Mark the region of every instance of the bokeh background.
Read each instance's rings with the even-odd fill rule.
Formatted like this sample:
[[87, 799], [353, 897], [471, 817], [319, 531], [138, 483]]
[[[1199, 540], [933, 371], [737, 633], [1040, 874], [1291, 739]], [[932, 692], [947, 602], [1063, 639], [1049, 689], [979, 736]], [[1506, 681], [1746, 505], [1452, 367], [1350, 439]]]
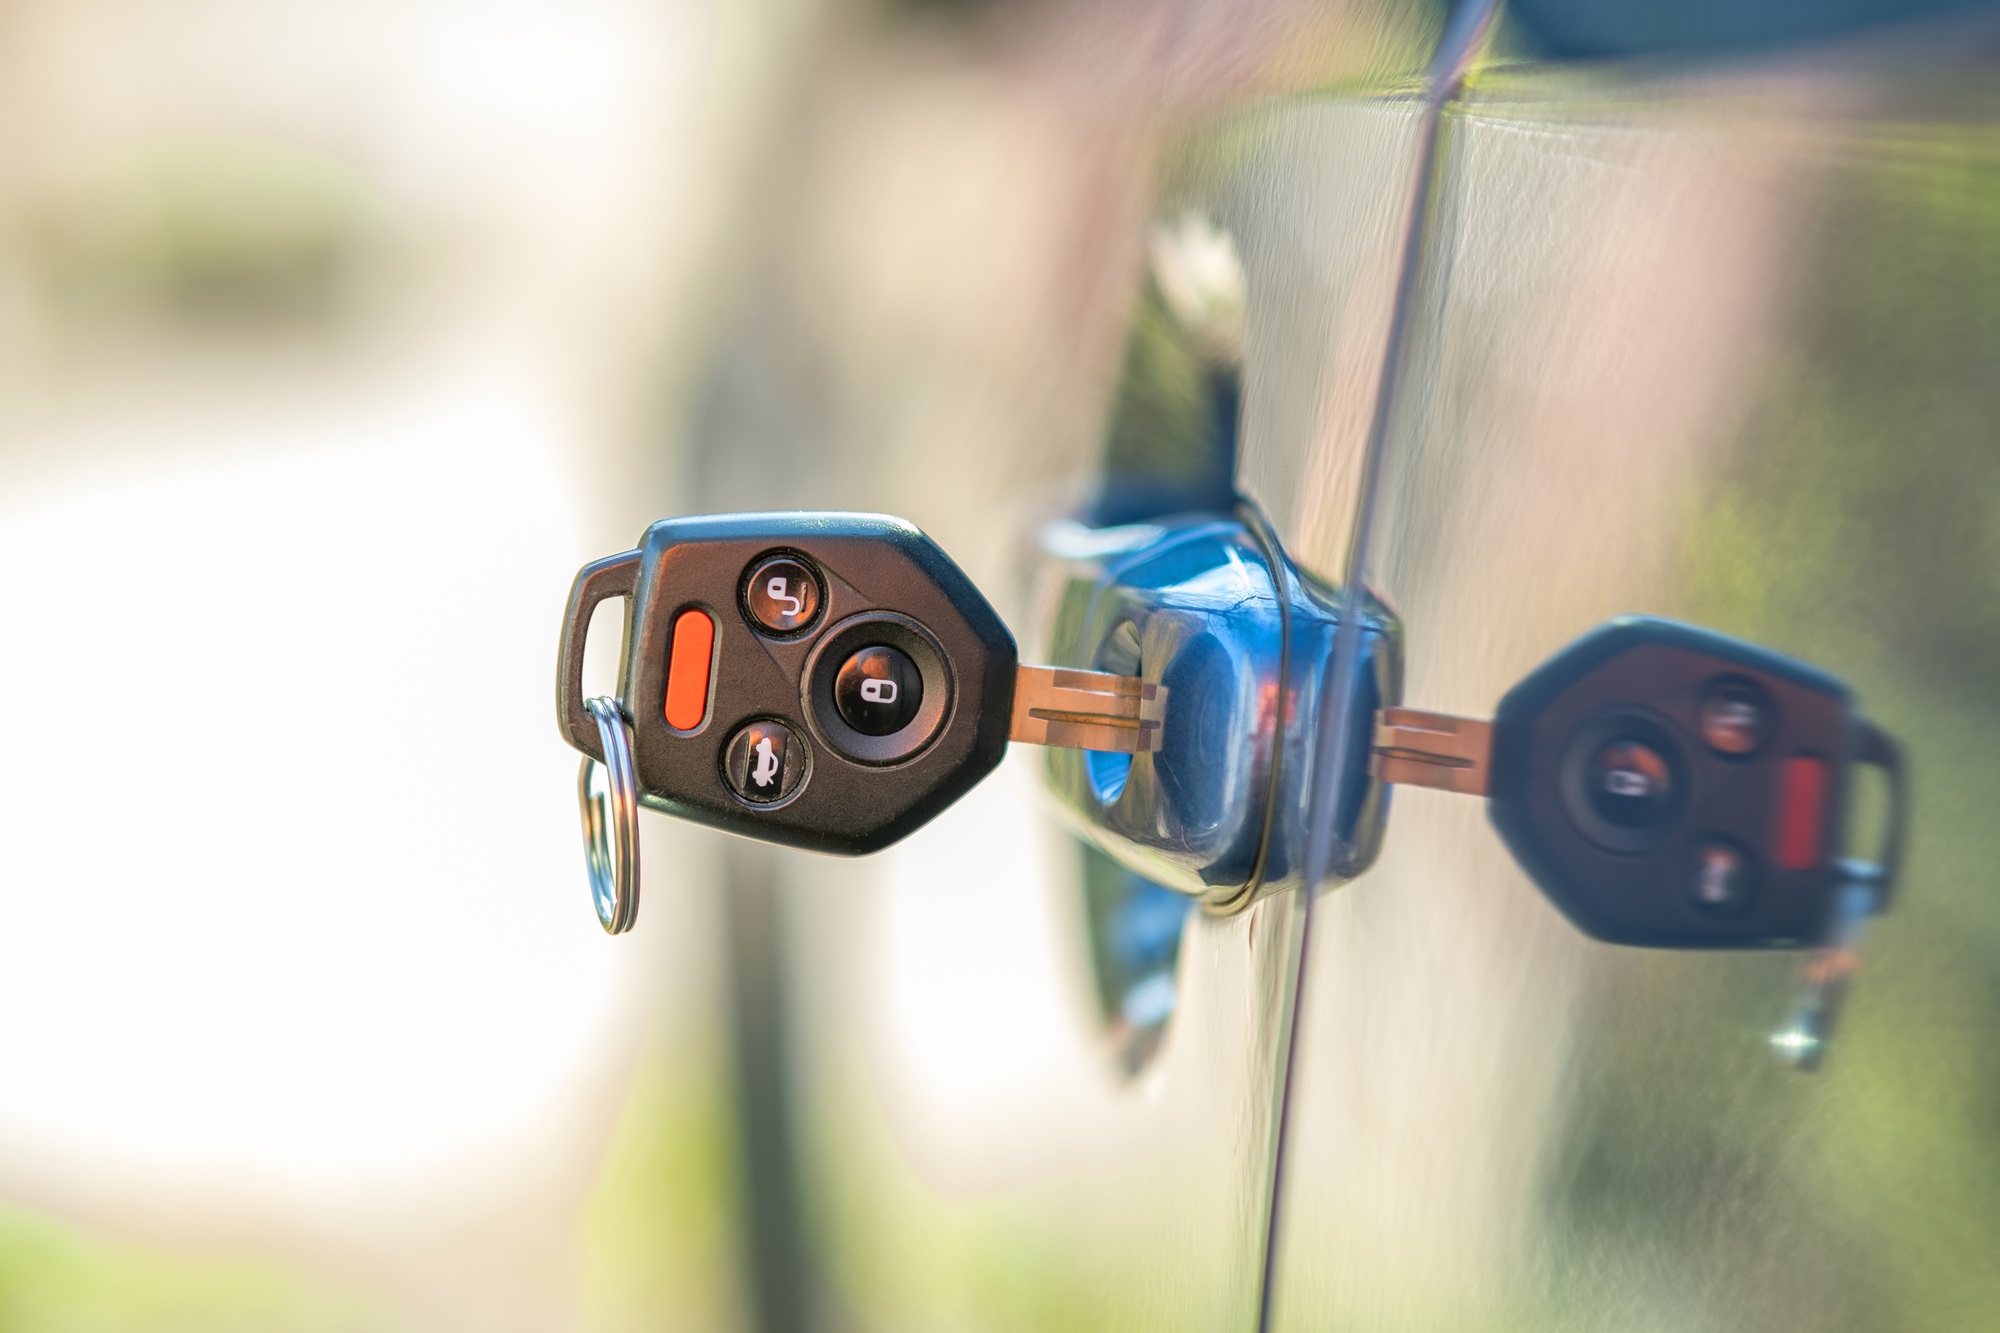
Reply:
[[727, 1328], [751, 1316], [740, 1069], [733, 1059], [720, 841], [648, 823], [646, 929], [611, 945], [585, 910], [568, 755], [547, 716], [554, 623], [573, 570], [673, 511], [805, 504], [896, 509], [928, 527], [975, 573], [1005, 578], [1016, 526], [1000, 499], [1048, 503], [1088, 467], [1138, 278], [1156, 145], [1178, 122], [1250, 89], [1282, 90], [1399, 66], [1430, 18], [1319, 6], [681, 0], [7, 0], [0, 11], [0, 617], [0, 885], [0, 1329]]

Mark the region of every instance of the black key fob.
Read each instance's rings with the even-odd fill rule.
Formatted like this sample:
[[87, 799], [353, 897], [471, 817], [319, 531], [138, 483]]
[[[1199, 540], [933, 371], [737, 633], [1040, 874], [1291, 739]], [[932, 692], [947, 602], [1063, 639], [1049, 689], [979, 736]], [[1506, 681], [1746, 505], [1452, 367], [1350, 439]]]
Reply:
[[558, 722], [569, 744], [602, 762], [600, 726], [584, 705], [583, 647], [593, 609], [607, 597], [629, 597], [620, 679], [639, 805], [767, 841], [836, 854], [863, 854], [891, 844], [934, 817], [995, 768], [1006, 752], [1017, 676], [1016, 644], [999, 616], [960, 569], [918, 528], [893, 517], [842, 512], [698, 516], [662, 521], [649, 528], [639, 549], [590, 564], [578, 576], [564, 614], [558, 672]]

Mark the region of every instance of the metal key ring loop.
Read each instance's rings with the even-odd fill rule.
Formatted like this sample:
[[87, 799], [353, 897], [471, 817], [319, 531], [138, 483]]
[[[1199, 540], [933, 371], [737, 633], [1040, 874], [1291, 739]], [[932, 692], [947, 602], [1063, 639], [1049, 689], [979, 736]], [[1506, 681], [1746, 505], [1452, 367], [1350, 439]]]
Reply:
[[640, 877], [637, 823], [637, 786], [631, 748], [631, 728], [618, 698], [603, 696], [587, 699], [585, 706], [597, 723], [606, 763], [585, 756], [579, 773], [578, 792], [593, 905], [605, 932], [616, 935], [632, 928], [637, 916]]

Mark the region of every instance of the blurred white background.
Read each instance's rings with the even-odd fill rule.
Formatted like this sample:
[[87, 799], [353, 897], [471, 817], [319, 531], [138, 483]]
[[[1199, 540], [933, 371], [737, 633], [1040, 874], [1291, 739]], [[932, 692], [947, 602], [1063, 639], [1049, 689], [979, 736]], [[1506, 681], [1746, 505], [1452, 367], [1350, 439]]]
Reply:
[[784, 15], [750, 6], [599, 0], [361, 4], [67, 0], [0, 7], [0, 627], [0, 828], [0, 1191], [30, 1214], [200, 1261], [238, 1253], [319, 1272], [301, 1294], [239, 1296], [291, 1278], [234, 1277], [184, 1310], [212, 1278], [132, 1278], [115, 1256], [0, 1300], [0, 1308], [124, 1326], [214, 1326], [246, 1299], [251, 1325], [362, 1302], [336, 1319], [550, 1329], [578, 1317], [579, 1223], [639, 1053], [669, 985], [709, 1003], [691, 928], [608, 950], [584, 906], [570, 758], [549, 722], [555, 618], [577, 564], [620, 545], [671, 501], [661, 425], [680, 313], [699, 308], [703, 237], [721, 224], [740, 138], [755, 125], [756, 60], [782, 58]]

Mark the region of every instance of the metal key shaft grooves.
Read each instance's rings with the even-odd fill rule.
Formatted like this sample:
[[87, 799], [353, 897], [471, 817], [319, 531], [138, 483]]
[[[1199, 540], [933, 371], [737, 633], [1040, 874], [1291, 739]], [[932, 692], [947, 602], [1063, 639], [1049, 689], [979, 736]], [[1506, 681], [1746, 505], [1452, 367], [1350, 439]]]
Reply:
[[1098, 672], [1040, 666], [1020, 666], [1017, 671], [1009, 740], [1025, 743], [1119, 753], [1152, 753], [1159, 749], [1168, 690], [1137, 678]]
[[1488, 795], [1492, 732], [1491, 722], [1405, 708], [1389, 708], [1377, 714], [1370, 773], [1385, 783], [1428, 787], [1466, 795]]

